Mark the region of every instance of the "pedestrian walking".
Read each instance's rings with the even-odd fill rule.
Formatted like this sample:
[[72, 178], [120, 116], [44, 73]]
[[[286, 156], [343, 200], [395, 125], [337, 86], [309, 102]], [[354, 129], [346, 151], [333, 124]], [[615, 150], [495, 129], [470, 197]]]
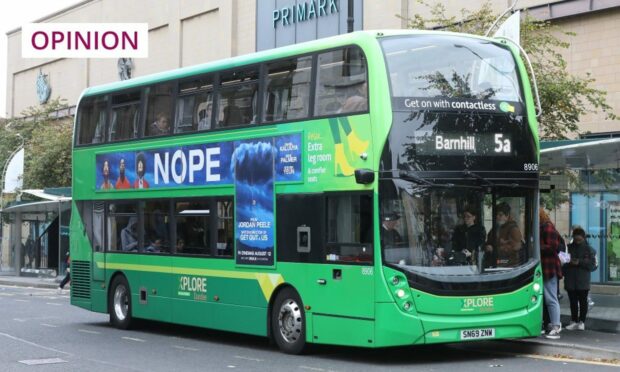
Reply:
[[549, 316], [549, 324], [545, 334], [545, 338], [555, 339], [559, 339], [561, 330], [560, 313], [560, 306], [557, 294], [557, 283], [562, 277], [562, 270], [558, 254], [560, 245], [560, 235], [551, 221], [547, 213], [541, 208], [539, 212], [541, 261], [543, 273], [544, 299], [544, 304]]
[[571, 258], [570, 262], [564, 265], [563, 269], [565, 274], [564, 285], [569, 297], [571, 313], [571, 323], [565, 328], [568, 330], [585, 330], [585, 322], [588, 309], [588, 295], [590, 287], [591, 272], [595, 270], [595, 250], [587, 243], [585, 231], [580, 227], [576, 227], [572, 232], [573, 240], [568, 246], [568, 251]]
[[58, 292], [60, 294], [61, 294], [63, 290], [65, 285], [70, 282], [71, 278], [70, 277], [70, 257], [69, 252], [67, 252], [66, 257], [66, 264], [67, 266], [66, 271], [66, 275], [65, 276], [59, 285]]

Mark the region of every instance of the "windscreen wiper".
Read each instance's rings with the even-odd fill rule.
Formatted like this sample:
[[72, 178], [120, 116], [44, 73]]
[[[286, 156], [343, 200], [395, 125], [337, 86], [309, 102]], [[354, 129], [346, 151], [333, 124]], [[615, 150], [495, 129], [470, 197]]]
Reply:
[[408, 180], [422, 185], [433, 186], [437, 186], [436, 184], [428, 180], [422, 178], [416, 175], [411, 171], [400, 170], [399, 176]]
[[493, 182], [475, 173], [468, 170], [464, 170], [463, 173], [465, 177], [473, 178], [482, 181], [487, 186], [494, 187], [523, 188], [538, 189], [537, 185], [527, 185], [521, 184], [517, 182], [503, 183], [499, 183]]
[[479, 180], [486, 184], [488, 186], [494, 187], [496, 184], [481, 176], [476, 173], [472, 172], [471, 171], [466, 169], [466, 170], [463, 171], [463, 174], [465, 177], [472, 178]]

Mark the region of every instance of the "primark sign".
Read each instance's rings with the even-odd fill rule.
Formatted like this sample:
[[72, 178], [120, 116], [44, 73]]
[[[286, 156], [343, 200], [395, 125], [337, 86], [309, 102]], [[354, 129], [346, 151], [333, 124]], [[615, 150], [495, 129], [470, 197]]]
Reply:
[[350, 9], [353, 15], [353, 31], [362, 30], [363, 8], [363, 0], [256, 0], [256, 50], [259, 51], [347, 33], [347, 20]]
[[338, 13], [339, 12], [337, 0], [310, 0], [273, 10], [273, 14], [272, 18], [273, 28], [277, 28], [279, 26], [286, 26], [301, 22], [309, 21], [318, 17], [322, 17]]

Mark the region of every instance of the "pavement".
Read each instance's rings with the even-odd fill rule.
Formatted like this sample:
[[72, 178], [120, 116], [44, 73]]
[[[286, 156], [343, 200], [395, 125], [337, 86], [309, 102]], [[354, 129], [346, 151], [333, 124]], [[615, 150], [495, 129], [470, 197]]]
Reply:
[[[604, 362], [620, 365], [620, 286], [593, 286], [591, 297], [595, 304], [588, 312], [585, 331], [576, 331], [562, 330], [560, 339], [553, 340], [542, 337], [516, 340], [501, 340], [480, 342], [475, 346], [487, 351], [493, 350], [499, 353], [520, 354], [535, 354], [563, 358]], [[0, 285], [56, 289], [63, 277], [51, 278], [23, 277], [0, 274]], [[560, 301], [561, 306], [562, 322], [565, 327], [570, 321], [570, 309], [567, 295], [564, 291], [564, 297]]]

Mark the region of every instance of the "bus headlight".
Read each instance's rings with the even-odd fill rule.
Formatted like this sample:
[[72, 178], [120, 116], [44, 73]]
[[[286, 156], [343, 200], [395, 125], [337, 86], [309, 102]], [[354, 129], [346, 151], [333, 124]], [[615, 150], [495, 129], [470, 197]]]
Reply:
[[538, 293], [539, 292], [540, 292], [541, 287], [539, 283], [535, 283], [533, 286], [533, 290]]
[[396, 293], [399, 298], [403, 298], [405, 295], [405, 291], [403, 289], [399, 289]]

